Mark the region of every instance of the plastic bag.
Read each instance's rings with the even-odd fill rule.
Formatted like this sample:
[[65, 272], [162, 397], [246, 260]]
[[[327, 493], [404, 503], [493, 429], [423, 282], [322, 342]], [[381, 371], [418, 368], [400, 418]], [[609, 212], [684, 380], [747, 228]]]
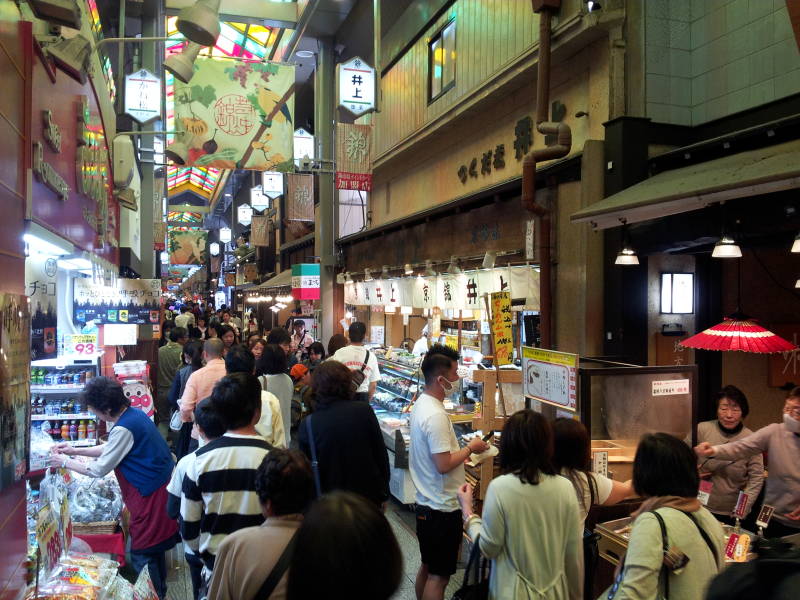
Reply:
[[147, 567], [146, 565], [140, 573], [134, 586], [134, 592], [133, 596], [134, 600], [159, 600], [158, 595], [150, 578], [148, 565]]
[[51, 449], [55, 444], [49, 433], [50, 425], [49, 421], [45, 421], [38, 425], [34, 424], [31, 428], [30, 443], [30, 470], [33, 471], [44, 469], [47, 467]]
[[101, 478], [97, 479], [75, 473], [69, 486], [70, 494], [70, 510], [73, 521], [83, 523], [106, 521], [114, 521], [119, 518], [123, 505], [120, 488], [115, 476], [112, 472]]

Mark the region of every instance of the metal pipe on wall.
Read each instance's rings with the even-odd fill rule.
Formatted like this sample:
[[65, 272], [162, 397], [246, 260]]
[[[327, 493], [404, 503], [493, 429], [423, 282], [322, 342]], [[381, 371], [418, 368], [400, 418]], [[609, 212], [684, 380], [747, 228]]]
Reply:
[[373, 0], [373, 60], [375, 71], [375, 75], [374, 112], [380, 112], [381, 100], [381, 0]]

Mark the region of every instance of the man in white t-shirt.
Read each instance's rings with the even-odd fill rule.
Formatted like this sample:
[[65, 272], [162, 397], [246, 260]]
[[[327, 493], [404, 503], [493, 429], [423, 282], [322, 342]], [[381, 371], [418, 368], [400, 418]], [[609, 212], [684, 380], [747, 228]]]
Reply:
[[361, 371], [364, 375], [363, 381], [356, 391], [355, 399], [369, 401], [373, 398], [380, 377], [380, 373], [377, 358], [374, 353], [367, 350], [363, 345], [366, 334], [366, 328], [365, 323], [356, 321], [351, 324], [348, 333], [351, 344], [340, 349], [332, 355], [331, 359], [341, 362], [354, 371]]
[[419, 543], [422, 563], [416, 577], [415, 590], [419, 600], [442, 600], [450, 578], [456, 571], [457, 559], [462, 537], [462, 524], [457, 491], [465, 481], [464, 462], [472, 452], [481, 453], [489, 446], [479, 438], [472, 439], [466, 448], [460, 448], [451, 422], [444, 408], [443, 401], [458, 382], [458, 353], [451, 348], [437, 344], [429, 350], [420, 366], [425, 380], [425, 390], [415, 402], [410, 418], [410, 455], [409, 468], [412, 479], [417, 489], [416, 500], [417, 535]]
[[195, 325], [195, 317], [190, 311], [188, 306], [185, 305], [180, 308], [180, 313], [175, 319], [175, 323], [176, 327], [182, 327], [188, 330]]

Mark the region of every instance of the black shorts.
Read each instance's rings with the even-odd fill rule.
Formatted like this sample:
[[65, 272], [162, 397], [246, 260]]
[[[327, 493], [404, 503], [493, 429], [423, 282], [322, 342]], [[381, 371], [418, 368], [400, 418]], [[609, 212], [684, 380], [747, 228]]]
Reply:
[[457, 560], [462, 540], [462, 524], [461, 511], [445, 512], [438, 511], [418, 504], [416, 511], [416, 528], [419, 544], [422, 564], [427, 565], [429, 574], [447, 577], [453, 575], [456, 571]]

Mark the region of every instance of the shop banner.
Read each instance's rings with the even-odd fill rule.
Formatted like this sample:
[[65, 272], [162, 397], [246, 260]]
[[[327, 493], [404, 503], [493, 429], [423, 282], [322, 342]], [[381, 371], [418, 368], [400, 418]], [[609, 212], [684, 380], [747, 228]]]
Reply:
[[184, 156], [186, 165], [224, 169], [249, 169], [263, 171], [288, 171], [294, 168], [293, 159], [295, 66], [270, 62], [237, 62], [198, 57], [195, 63], [194, 74], [189, 84], [175, 80], [174, 88], [176, 129], [182, 132], [167, 149]]
[[372, 186], [371, 152], [372, 130], [372, 125], [362, 125], [342, 123], [338, 123], [336, 133], [336, 173], [335, 180], [337, 189], [353, 190], [371, 192]]
[[171, 229], [168, 235], [169, 241], [168, 243], [170, 264], [181, 265], [205, 265], [207, 248], [208, 231], [197, 229]]
[[491, 327], [494, 343], [495, 365], [499, 366], [511, 364], [513, 355], [513, 342], [512, 327], [513, 319], [511, 309], [511, 294], [508, 292], [496, 292], [491, 294]]
[[0, 490], [4, 489], [22, 478], [27, 470], [27, 465], [30, 429], [28, 421], [30, 402], [30, 335], [31, 321], [28, 298], [24, 295], [0, 294], [0, 430], [2, 434], [0, 452]]
[[159, 279], [118, 279], [114, 287], [94, 285], [87, 279], [74, 279], [73, 323], [80, 326], [93, 321], [95, 325], [109, 323], [154, 324], [159, 323], [161, 284]]
[[304, 300], [320, 300], [320, 265], [315, 263], [313, 264], [296, 264], [291, 266], [292, 276], [292, 295], [295, 299]]
[[251, 222], [251, 228], [250, 243], [255, 247], [270, 247], [269, 234], [269, 216], [261, 216], [253, 215]]
[[412, 306], [416, 308], [424, 308], [431, 309], [436, 306], [437, 290], [437, 277], [414, 277], [413, 302]]
[[30, 300], [31, 318], [31, 359], [36, 360], [53, 358], [57, 357], [57, 290], [56, 277], [58, 268], [56, 259], [51, 257], [33, 254], [25, 260], [26, 292]]
[[314, 221], [314, 176], [305, 174], [287, 174], [286, 216], [286, 220]]
[[462, 274], [454, 275], [443, 275], [439, 277], [439, 281], [437, 287], [437, 306], [442, 309], [461, 309], [466, 308], [465, 304], [466, 300], [466, 276]]
[[577, 411], [577, 377], [578, 355], [522, 346], [523, 395], [573, 412]]

